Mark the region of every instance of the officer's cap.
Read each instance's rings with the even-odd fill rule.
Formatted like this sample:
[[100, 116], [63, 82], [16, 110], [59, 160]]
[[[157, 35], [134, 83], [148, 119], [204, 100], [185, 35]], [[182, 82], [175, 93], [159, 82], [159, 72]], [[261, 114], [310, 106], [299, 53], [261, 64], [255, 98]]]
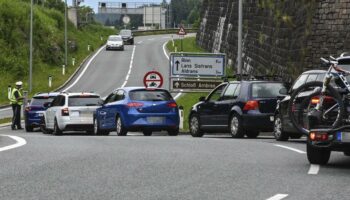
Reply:
[[16, 86], [22, 86], [23, 82], [22, 84], [22, 81], [18, 81], [17, 83], [16, 81]]

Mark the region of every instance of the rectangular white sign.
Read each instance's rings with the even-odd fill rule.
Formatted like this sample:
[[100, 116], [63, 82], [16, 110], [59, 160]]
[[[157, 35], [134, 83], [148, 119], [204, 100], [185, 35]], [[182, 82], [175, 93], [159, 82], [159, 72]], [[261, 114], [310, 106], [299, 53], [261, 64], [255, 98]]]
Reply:
[[211, 55], [213, 56], [207, 55], [203, 56], [199, 55], [172, 55], [172, 61], [171, 65], [172, 67], [171, 71], [172, 75], [179, 76], [225, 76], [225, 56], [223, 55]]

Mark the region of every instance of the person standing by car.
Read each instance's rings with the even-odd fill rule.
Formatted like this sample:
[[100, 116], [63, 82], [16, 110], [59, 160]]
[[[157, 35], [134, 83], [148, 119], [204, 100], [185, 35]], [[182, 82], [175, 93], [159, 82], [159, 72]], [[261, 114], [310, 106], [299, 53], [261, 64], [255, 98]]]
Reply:
[[23, 129], [21, 126], [21, 105], [23, 104], [22, 99], [23, 101], [22, 90], [22, 81], [17, 81], [16, 84], [15, 88], [12, 89], [10, 98], [10, 102], [12, 106], [13, 114], [11, 129], [15, 131], [16, 125], [18, 130]]

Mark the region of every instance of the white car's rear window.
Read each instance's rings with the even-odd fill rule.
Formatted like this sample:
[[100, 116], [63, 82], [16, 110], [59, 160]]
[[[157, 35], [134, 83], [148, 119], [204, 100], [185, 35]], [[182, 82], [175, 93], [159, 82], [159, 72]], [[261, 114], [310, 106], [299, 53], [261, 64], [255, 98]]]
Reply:
[[101, 101], [100, 97], [98, 96], [91, 95], [87, 96], [82, 95], [80, 96], [69, 96], [68, 105], [69, 107], [80, 106], [96, 106], [100, 105]]

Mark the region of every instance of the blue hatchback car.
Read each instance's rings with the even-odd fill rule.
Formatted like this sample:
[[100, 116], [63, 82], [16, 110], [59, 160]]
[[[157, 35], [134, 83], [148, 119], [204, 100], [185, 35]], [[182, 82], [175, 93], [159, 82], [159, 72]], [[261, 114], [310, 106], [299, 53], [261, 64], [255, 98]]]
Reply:
[[25, 124], [25, 130], [28, 132], [32, 132], [34, 128], [39, 127], [40, 127], [41, 122], [42, 118], [44, 112], [47, 108], [44, 107], [44, 103], [48, 102], [52, 102], [53, 100], [59, 93], [54, 92], [52, 93], [39, 93], [33, 96], [28, 106], [27, 105], [24, 112]]
[[137, 87], [125, 87], [116, 90], [108, 96], [101, 107], [97, 109], [94, 118], [94, 133], [97, 135], [108, 135], [110, 132], [115, 130], [119, 136], [126, 136], [128, 131], [142, 131], [145, 136], [151, 136], [153, 131], [159, 131], [166, 130], [170, 136], [176, 136], [179, 132], [179, 111], [176, 103], [169, 92], [164, 89]]

